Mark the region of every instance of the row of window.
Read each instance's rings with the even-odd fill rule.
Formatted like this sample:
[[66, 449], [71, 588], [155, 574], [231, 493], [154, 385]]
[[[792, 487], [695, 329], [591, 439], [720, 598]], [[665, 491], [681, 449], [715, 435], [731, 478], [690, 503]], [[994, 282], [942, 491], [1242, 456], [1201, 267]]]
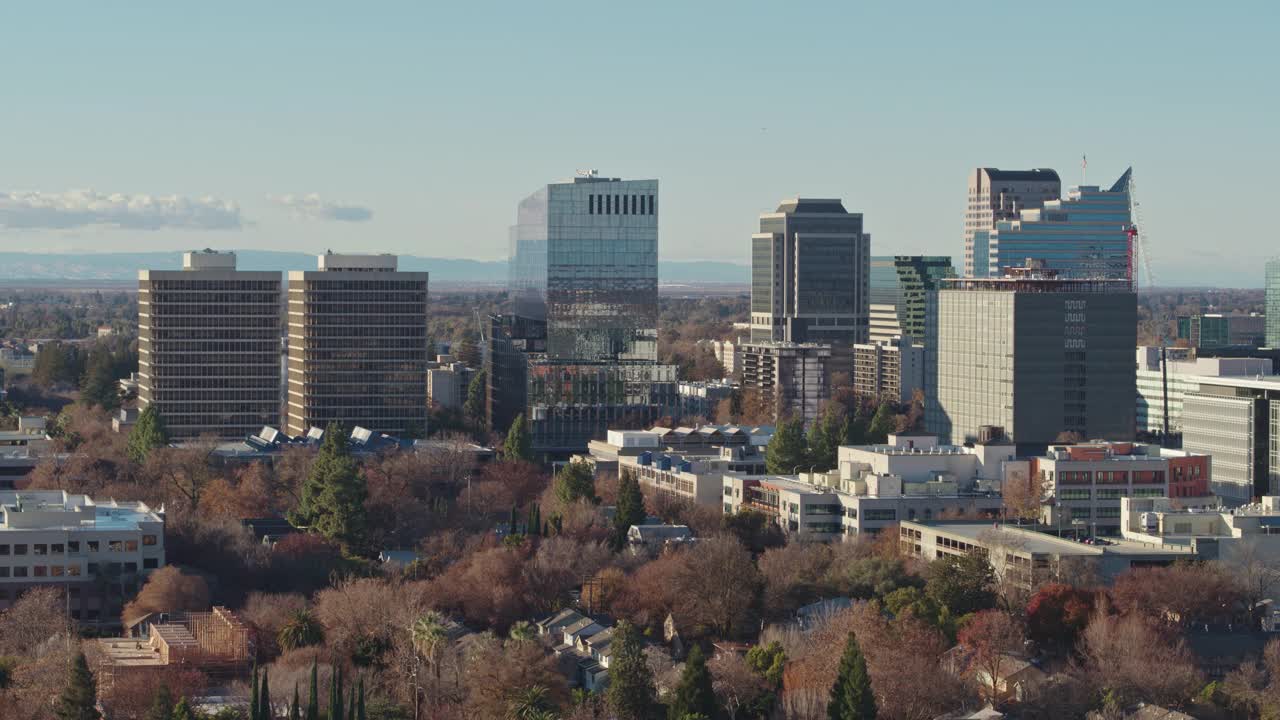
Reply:
[[[14, 566], [0, 565], [0, 579], [16, 578], [75, 577], [81, 576], [81, 567], [77, 564], [70, 565], [36, 565], [32, 566], [20, 565]], [[108, 574], [115, 575], [133, 573], [138, 572], [138, 563], [134, 562], [108, 563]], [[155, 569], [159, 567], [159, 558], [143, 558], [142, 569]], [[94, 576], [100, 573], [101, 567], [99, 563], [87, 563], [87, 575]]]
[[589, 194], [589, 215], [655, 215], [655, 195], [648, 195]]
[[[27, 555], [30, 549], [31, 555], [40, 556], [52, 554], [77, 553], [81, 552], [81, 541], [69, 541], [65, 543], [0, 544], [0, 556], [19, 555]], [[107, 542], [107, 551], [112, 552], [137, 552], [139, 544], [137, 540], [112, 540]], [[88, 552], [101, 552], [102, 542], [96, 540], [84, 541]], [[152, 534], [142, 535], [142, 546], [153, 546], [157, 544], [157, 536]]]

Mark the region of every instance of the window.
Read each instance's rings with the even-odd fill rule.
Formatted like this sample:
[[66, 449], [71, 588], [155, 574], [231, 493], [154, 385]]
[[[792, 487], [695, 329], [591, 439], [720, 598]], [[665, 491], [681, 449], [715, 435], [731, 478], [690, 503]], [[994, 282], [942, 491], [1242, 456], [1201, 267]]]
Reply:
[[110, 552], [121, 552], [123, 548], [123, 542], [118, 540], [113, 540], [108, 542], [108, 548]]
[[51, 550], [50, 550], [52, 554], [65, 554], [65, 546], [61, 543], [55, 543], [51, 545]]
[[34, 544], [32, 547], [32, 554], [36, 556], [44, 556], [48, 554], [48, 544]]
[[10, 555], [10, 544], [0, 544], [0, 556], [6, 556]]
[[595, 212], [595, 194], [590, 194], [589, 197], [589, 214], [594, 216]]
[[100, 551], [100, 542], [96, 540], [87, 541], [88, 552], [95, 553]]
[[87, 572], [92, 575], [95, 575], [99, 573], [99, 567], [98, 563], [88, 563], [87, 568]]
[[28, 576], [28, 568], [24, 566], [13, 567], [13, 577], [18, 578], [24, 578]]
[[33, 567], [33, 577], [46, 577], [48, 572], [47, 566], [38, 565]]
[[867, 521], [891, 521], [897, 519], [896, 509], [870, 509], [864, 512], [863, 519]]
[[15, 544], [13, 547], [13, 555], [26, 555], [28, 551], [28, 546], [25, 544]]
[[130, 552], [136, 552], [138, 549], [138, 541], [134, 540], [125, 541], [124, 546], [125, 551]]
[[126, 562], [124, 565], [124, 571], [127, 573], [136, 573], [138, 569], [137, 562]]
[[7, 566], [0, 566], [0, 578], [6, 578], [10, 577], [10, 568]]
[[80, 566], [78, 565], [68, 565], [66, 568], [66, 573], [68, 576], [77, 577], [81, 575]]
[[69, 541], [67, 544], [68, 552], [73, 553], [80, 553], [80, 545], [79, 541]]
[[64, 566], [50, 566], [50, 575], [53, 577], [62, 577], [64, 574]]

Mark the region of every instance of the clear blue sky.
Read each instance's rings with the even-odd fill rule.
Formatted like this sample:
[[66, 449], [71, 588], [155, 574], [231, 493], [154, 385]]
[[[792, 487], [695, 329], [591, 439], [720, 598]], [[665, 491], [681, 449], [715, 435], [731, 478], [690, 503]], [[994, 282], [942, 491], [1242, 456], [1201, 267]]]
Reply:
[[1090, 184], [1108, 184], [1132, 163], [1155, 255], [1157, 281], [1245, 286], [1261, 283], [1260, 260], [1280, 248], [1273, 209], [1280, 158], [1276, 3], [1103, 2], [1005, 3], [505, 2], [14, 3], [5, 8], [0, 25], [0, 193], [7, 193], [9, 228], [0, 230], [3, 249], [124, 250], [206, 247], [311, 250], [326, 248], [489, 259], [503, 258], [516, 202], [541, 184], [589, 167], [624, 177], [660, 178], [662, 257], [745, 260], [756, 217], [790, 195], [841, 196], [849, 209], [864, 212], [875, 254], [928, 252], [960, 257], [966, 174], [972, 166], [1056, 167], [1068, 184], [1078, 183], [1081, 153], [1088, 152]]

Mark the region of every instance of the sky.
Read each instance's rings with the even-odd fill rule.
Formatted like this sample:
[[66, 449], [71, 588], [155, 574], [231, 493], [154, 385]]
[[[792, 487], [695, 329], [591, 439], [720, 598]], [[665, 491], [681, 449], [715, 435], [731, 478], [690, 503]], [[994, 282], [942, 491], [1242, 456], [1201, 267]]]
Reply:
[[1274, 171], [1280, 164], [1279, 3], [1241, 1], [1222, 6], [1185, 2], [605, 2], [222, 2], [7, 3], [0, 35], [0, 250], [127, 251], [203, 248], [389, 252], [437, 257], [504, 258], [517, 202], [540, 186], [592, 167], [609, 176], [660, 179], [660, 257], [748, 262], [748, 242], [759, 214], [794, 196], [841, 197], [850, 211], [862, 212], [874, 254], [949, 254], [960, 264], [967, 174], [975, 166], [1056, 168], [1067, 186], [1080, 183], [1081, 155], [1088, 154], [1088, 184], [1108, 185], [1132, 164], [1157, 284], [1260, 285], [1262, 260], [1278, 252]]

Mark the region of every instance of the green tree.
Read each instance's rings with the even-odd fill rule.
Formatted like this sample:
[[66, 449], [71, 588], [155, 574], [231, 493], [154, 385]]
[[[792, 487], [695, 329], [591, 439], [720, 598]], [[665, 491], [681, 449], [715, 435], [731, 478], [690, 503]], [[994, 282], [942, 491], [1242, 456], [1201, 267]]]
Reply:
[[90, 406], [99, 406], [108, 411], [112, 411], [120, 407], [120, 396], [112, 358], [109, 352], [102, 348], [98, 348], [91, 353], [88, 368], [81, 383], [80, 396], [83, 403]]
[[251, 689], [249, 707], [249, 720], [261, 720], [259, 715], [260, 707], [260, 701], [259, 678], [258, 668], [256, 660], [252, 666], [251, 675]]
[[474, 375], [468, 386], [466, 399], [464, 403], [464, 413], [471, 426], [476, 429], [484, 429], [486, 425], [486, 415], [487, 373], [482, 370]]
[[283, 650], [290, 650], [308, 646], [317, 645], [323, 642], [323, 628], [312, 612], [306, 609], [299, 609], [294, 612], [278, 632], [277, 641]]
[[258, 720], [274, 720], [275, 716], [270, 693], [268, 671], [264, 668], [259, 693], [259, 704], [257, 714]]
[[153, 698], [152, 704], [144, 716], [145, 720], [174, 720], [174, 702], [172, 694], [167, 685], [162, 681], [159, 685]]
[[318, 678], [318, 667], [314, 659], [311, 671], [308, 699], [308, 704], [306, 709], [305, 720], [319, 720]]
[[183, 697], [174, 705], [172, 718], [175, 720], [196, 720], [195, 716], [189, 705], [187, 698]]
[[332, 673], [330, 685], [329, 710], [327, 716], [328, 720], [341, 720], [343, 716], [343, 684], [341, 666], [335, 666]]
[[82, 651], [76, 655], [70, 669], [68, 681], [55, 707], [55, 714], [58, 720], [101, 720], [101, 716], [97, 709], [96, 684], [93, 676], [88, 667], [87, 659]]
[[619, 720], [651, 720], [657, 705], [653, 676], [643, 652], [642, 643], [638, 630], [630, 622], [622, 621], [617, 624], [612, 644], [612, 659], [610, 669], [610, 682], [605, 692], [605, 702]]
[[829, 405], [819, 418], [814, 422], [809, 431], [808, 439], [810, 462], [817, 470], [824, 471], [836, 468], [838, 464], [838, 450], [844, 439], [842, 417]]
[[877, 707], [865, 661], [854, 633], [850, 632], [832, 690], [827, 712], [829, 720], [874, 720], [877, 716]]
[[794, 473], [799, 469], [806, 469], [809, 465], [807, 446], [802, 418], [793, 417], [778, 424], [766, 449], [766, 469], [770, 474], [789, 475]]
[[563, 502], [568, 503], [576, 502], [581, 499], [595, 500], [594, 472], [591, 466], [584, 462], [569, 462], [556, 474], [554, 482], [554, 491], [557, 498]]
[[342, 426], [332, 422], [326, 430], [322, 444], [303, 487], [300, 503], [289, 519], [297, 527], [305, 527], [339, 543], [349, 552], [362, 546], [364, 539], [366, 517], [364, 504], [367, 496], [367, 488], [356, 461], [350, 454]]
[[927, 568], [926, 593], [949, 611], [953, 617], [959, 618], [964, 615], [993, 607], [997, 601], [993, 589], [995, 582], [995, 572], [985, 557], [973, 553], [958, 556], [948, 555], [934, 560]]
[[147, 405], [139, 414], [136, 423], [130, 432], [127, 443], [127, 453], [131, 460], [139, 464], [144, 463], [153, 449], [165, 447], [169, 442], [168, 432], [163, 419], [153, 405]]
[[507, 720], [541, 720], [548, 717], [552, 708], [547, 688], [541, 685], [535, 685], [522, 688], [513, 693], [508, 701]]
[[896, 431], [896, 418], [892, 406], [886, 402], [880, 404], [867, 429], [867, 442], [871, 444], [882, 444], [887, 442], [888, 435]]
[[524, 414], [520, 413], [513, 421], [505, 437], [502, 455], [504, 460], [511, 461], [529, 461], [533, 460], [531, 437], [528, 430]]
[[356, 717], [349, 720], [367, 720], [366, 714], [365, 691], [363, 676], [359, 679], [357, 691], [358, 693], [357, 712]]
[[679, 682], [674, 690], [673, 696], [668, 708], [668, 720], [680, 720], [691, 715], [701, 715], [711, 719], [716, 716], [718, 709], [711, 675], [706, 665], [705, 658], [700, 647], [695, 644], [689, 653]]
[[766, 645], [755, 645], [747, 652], [746, 659], [748, 667], [761, 677], [776, 690], [781, 687], [783, 673], [785, 669], [786, 658], [785, 651], [780, 642], [775, 640]]
[[288, 715], [288, 720], [302, 720], [301, 715], [299, 687], [295, 681], [295, 688], [291, 704], [290, 705]]
[[643, 495], [636, 474], [629, 469], [624, 469], [620, 472], [618, 495], [610, 539], [610, 543], [616, 552], [625, 546], [630, 526], [642, 524], [647, 516]]
[[865, 419], [861, 418], [854, 412], [845, 416], [840, 432], [842, 440], [842, 444], [849, 445], [862, 445], [866, 444], [866, 424]]

